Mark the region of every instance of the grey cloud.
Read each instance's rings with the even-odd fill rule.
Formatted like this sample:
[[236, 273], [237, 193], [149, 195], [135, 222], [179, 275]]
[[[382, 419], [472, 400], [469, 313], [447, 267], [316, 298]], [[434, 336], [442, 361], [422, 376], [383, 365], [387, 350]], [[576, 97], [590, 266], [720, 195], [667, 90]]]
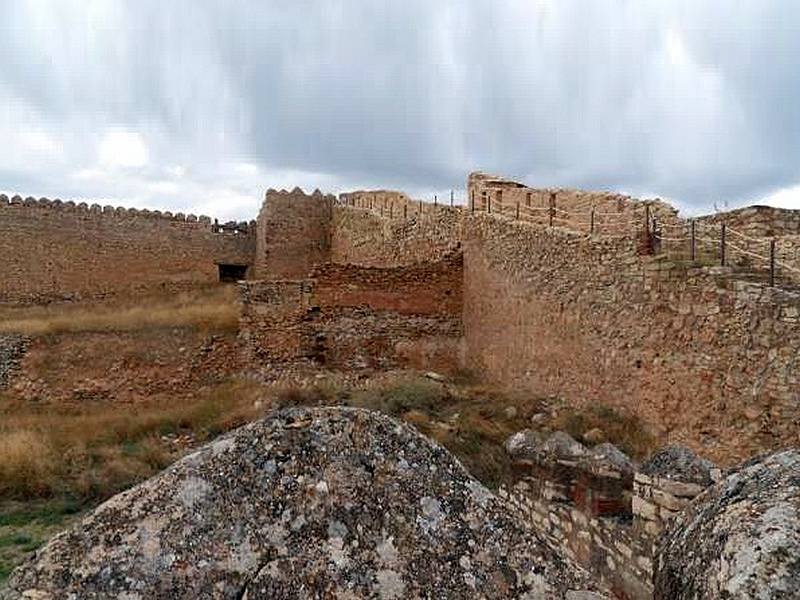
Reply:
[[[703, 210], [723, 201], [734, 205], [800, 183], [800, 112], [793, 107], [800, 90], [800, 6], [790, 0], [643, 3], [626, 0], [508, 0], [490, 3], [473, 0], [366, 2], [359, 0], [247, 0], [101, 1], [86, 5], [54, 0], [44, 15], [35, 13], [35, 3], [0, 0], [0, 31], [7, 50], [0, 62], [0, 107], [7, 96], [25, 102], [63, 140], [67, 155], [62, 173], [50, 173], [52, 181], [93, 165], [97, 141], [110, 126], [124, 126], [146, 137], [152, 165], [138, 173], [142, 190], [135, 195], [135, 180], [126, 182], [127, 194], [177, 203], [192, 202], [179, 194], [155, 196], [150, 191], [166, 165], [184, 165], [190, 170], [191, 195], [227, 175], [222, 163], [254, 162], [265, 176], [297, 172], [301, 178], [348, 187], [364, 183], [416, 190], [445, 190], [462, 184], [469, 169], [478, 168], [523, 178], [535, 185], [573, 186], [659, 194]], [[20, 174], [9, 173], [0, 184], [25, 183]], [[231, 179], [229, 187], [243, 193], [251, 188]]]

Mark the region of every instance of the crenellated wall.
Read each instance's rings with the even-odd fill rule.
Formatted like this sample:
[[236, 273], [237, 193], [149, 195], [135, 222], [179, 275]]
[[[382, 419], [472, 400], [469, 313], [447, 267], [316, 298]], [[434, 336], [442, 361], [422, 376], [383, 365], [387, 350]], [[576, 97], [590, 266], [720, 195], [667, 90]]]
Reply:
[[315, 265], [324, 264], [330, 260], [331, 246], [331, 214], [336, 197], [323, 195], [319, 190], [308, 196], [299, 187], [291, 191], [268, 189], [257, 220], [257, 239], [255, 261], [255, 276], [260, 279], [301, 279], [307, 276]]
[[[578, 407], [601, 404], [642, 417], [660, 441], [683, 442], [727, 465], [755, 449], [772, 449], [795, 441], [800, 377], [800, 297], [794, 291], [748, 282], [736, 268], [679, 260], [662, 249], [671, 242], [664, 231], [685, 227], [671, 208], [658, 201], [641, 202], [616, 194], [534, 189], [491, 176], [472, 174], [469, 181], [470, 194], [487, 200], [459, 208], [415, 201], [396, 191], [356, 192], [340, 196], [268, 190], [257, 224], [214, 224], [207, 218], [61, 202], [0, 198], [0, 248], [4, 256], [0, 301], [40, 301], [189, 285], [218, 280], [218, 263], [254, 265], [255, 276], [269, 280], [316, 281], [314, 305], [328, 312], [311, 347], [307, 339], [288, 353], [320, 357], [348, 367], [344, 354], [358, 349], [357, 323], [383, 323], [373, 329], [374, 352], [398, 353], [403, 346], [423, 364], [439, 351], [435, 342], [426, 353], [409, 341], [415, 336], [447, 339], [444, 364], [452, 363], [454, 331], [463, 332], [463, 362], [499, 384], [546, 396], [557, 395]], [[794, 212], [757, 208], [730, 213], [728, 222], [751, 235], [792, 232], [799, 219]], [[389, 324], [388, 314], [433, 320]], [[261, 344], [282, 346], [283, 341], [265, 329]], [[782, 235], [780, 247], [791, 253], [796, 235]], [[463, 267], [446, 262], [463, 251]], [[447, 275], [421, 265], [445, 265]], [[333, 341], [320, 354], [321, 339]], [[446, 311], [432, 310], [434, 298]], [[302, 313], [309, 323], [320, 316]]]
[[254, 224], [218, 224], [207, 217], [111, 207], [53, 200], [0, 196], [0, 252], [3, 256], [0, 285], [0, 302], [39, 302], [135, 292], [156, 288], [173, 288], [216, 281], [219, 277], [218, 264], [250, 265], [255, 251]]

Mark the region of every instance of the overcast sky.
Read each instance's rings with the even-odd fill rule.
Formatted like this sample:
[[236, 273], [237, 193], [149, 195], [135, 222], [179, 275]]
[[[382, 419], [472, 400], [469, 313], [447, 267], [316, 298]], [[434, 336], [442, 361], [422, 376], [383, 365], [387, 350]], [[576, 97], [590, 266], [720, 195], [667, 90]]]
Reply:
[[358, 188], [398, 188], [421, 198], [463, 190], [468, 172], [477, 169], [520, 179], [531, 185], [610, 190], [672, 199], [687, 214], [760, 202], [800, 208], [800, 1], [791, 0], [237, 0], [0, 0], [0, 192], [207, 214], [222, 219], [253, 219], [267, 187], [295, 187], [335, 192]]

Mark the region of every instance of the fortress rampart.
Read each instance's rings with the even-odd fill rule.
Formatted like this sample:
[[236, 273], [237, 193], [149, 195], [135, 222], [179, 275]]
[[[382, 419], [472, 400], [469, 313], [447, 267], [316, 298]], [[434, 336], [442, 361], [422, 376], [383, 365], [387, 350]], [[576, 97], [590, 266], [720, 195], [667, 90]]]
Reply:
[[[529, 188], [510, 182], [500, 201], [514, 201], [491, 208], [437, 205], [365, 192], [335, 204], [331, 232], [331, 262], [385, 268], [440, 258], [450, 252], [463, 251], [464, 284], [463, 295], [464, 364], [501, 384], [544, 396], [558, 395], [576, 406], [604, 405], [639, 416], [650, 425], [659, 442], [682, 442], [726, 465], [746, 457], [753, 446], [770, 450], [795, 442], [800, 361], [795, 350], [800, 344], [800, 297], [790, 289], [767, 286], [736, 266], [720, 266], [712, 245], [702, 260], [688, 260], [688, 240], [668, 237], [678, 227], [688, 231], [690, 222], [679, 218], [671, 207], [658, 201], [642, 202], [613, 194], [555, 191], [558, 210], [570, 217], [517, 213], [515, 193], [525, 200]], [[760, 231], [789, 231], [793, 213], [760, 211]], [[489, 196], [501, 180], [470, 177], [477, 196]], [[778, 240], [787, 255], [793, 251], [795, 236], [787, 235]], [[532, 194], [532, 202], [550, 202], [550, 191]], [[605, 232], [597, 214], [607, 211]], [[585, 215], [595, 212], [594, 230]], [[732, 246], [727, 259], [738, 256]], [[741, 228], [740, 216], [731, 222]]]
[[254, 223], [231, 223], [220, 225], [209, 218], [165, 212], [119, 208], [53, 200], [0, 196], [0, 250], [3, 260], [0, 302], [42, 302], [140, 291], [156, 288], [176, 288], [220, 280], [220, 265], [236, 265], [243, 271], [252, 263], [255, 250]]
[[[683, 442], [726, 465], [747, 455], [751, 447], [771, 449], [795, 442], [800, 370], [800, 299], [792, 286], [792, 258], [797, 256], [796, 212], [758, 207], [691, 221], [680, 219], [672, 208], [659, 201], [642, 202], [616, 194], [534, 189], [490, 175], [472, 174], [466, 206], [420, 202], [396, 191], [356, 192], [336, 198], [313, 192], [268, 190], [257, 224], [216, 225], [207, 218], [59, 202], [0, 198], [0, 242], [4, 255], [2, 301], [28, 301], [114, 293], [138, 288], [179, 286], [218, 280], [220, 264], [253, 266], [255, 277], [272, 282], [244, 293], [243, 330], [261, 331], [246, 343], [260, 363], [299, 355], [346, 368], [349, 363], [337, 348], [357, 348], [359, 336], [347, 333], [374, 326], [373, 358], [382, 352], [393, 357], [384, 364], [401, 364], [400, 353], [433, 356], [413, 349], [412, 336], [447, 339], [447, 359], [437, 358], [437, 364], [452, 370], [458, 361], [500, 384], [545, 396], [557, 395], [576, 406], [604, 405], [643, 417], [660, 442]], [[777, 235], [779, 285], [772, 287], [752, 275], [757, 260], [740, 249], [763, 247], [769, 234]], [[305, 337], [283, 336], [267, 324], [282, 321], [282, 305]], [[719, 239], [704, 238], [727, 224], [727, 262], [717, 255]], [[692, 242], [701, 250], [693, 261], [688, 253]], [[287, 292], [306, 289], [297, 299]], [[371, 357], [360, 363], [378, 365]], [[696, 239], [684, 235], [697, 229]]]

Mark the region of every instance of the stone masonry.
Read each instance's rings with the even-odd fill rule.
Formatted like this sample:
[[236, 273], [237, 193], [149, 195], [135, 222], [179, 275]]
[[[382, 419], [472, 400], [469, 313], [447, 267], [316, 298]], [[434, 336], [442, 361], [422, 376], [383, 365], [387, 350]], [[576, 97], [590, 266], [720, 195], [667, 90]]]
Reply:
[[245, 268], [252, 264], [255, 247], [255, 228], [246, 223], [217, 226], [210, 218], [156, 211], [129, 209], [53, 200], [0, 196], [0, 254], [3, 258], [0, 270], [0, 302], [46, 302], [156, 289], [172, 289], [218, 281], [220, 264], [238, 265]]

